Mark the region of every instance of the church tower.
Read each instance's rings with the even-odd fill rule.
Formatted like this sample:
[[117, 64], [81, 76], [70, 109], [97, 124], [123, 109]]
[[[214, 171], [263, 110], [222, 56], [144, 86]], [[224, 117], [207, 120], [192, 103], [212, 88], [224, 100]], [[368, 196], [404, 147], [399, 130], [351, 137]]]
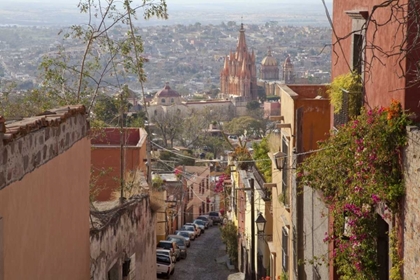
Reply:
[[257, 100], [257, 83], [255, 59], [254, 51], [248, 52], [245, 35], [245, 30], [243, 24], [241, 24], [238, 41], [235, 53], [231, 51], [229, 55], [225, 57], [224, 66], [220, 73], [220, 81], [221, 95], [224, 97], [233, 97], [240, 98], [244, 101]]
[[283, 79], [286, 84], [293, 84], [295, 81], [295, 77], [293, 64], [291, 63], [290, 56], [288, 56], [285, 61], [283, 65]]
[[267, 55], [263, 59], [261, 63], [261, 66], [259, 75], [259, 79], [264, 80], [279, 80], [279, 69], [277, 61], [272, 55], [271, 52], [271, 48], [269, 48]]

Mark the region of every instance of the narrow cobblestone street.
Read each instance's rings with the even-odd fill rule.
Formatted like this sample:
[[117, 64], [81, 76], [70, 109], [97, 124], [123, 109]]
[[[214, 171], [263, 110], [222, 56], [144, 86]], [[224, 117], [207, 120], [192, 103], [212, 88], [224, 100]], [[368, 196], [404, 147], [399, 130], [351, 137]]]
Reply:
[[225, 246], [221, 239], [221, 234], [219, 226], [214, 226], [207, 229], [204, 234], [203, 234], [194, 241], [191, 242], [191, 245], [187, 252], [187, 258], [177, 262], [175, 266], [175, 271], [170, 279], [179, 280], [226, 280], [230, 274], [236, 273], [235, 271], [231, 271], [227, 268], [226, 261], [227, 260]]

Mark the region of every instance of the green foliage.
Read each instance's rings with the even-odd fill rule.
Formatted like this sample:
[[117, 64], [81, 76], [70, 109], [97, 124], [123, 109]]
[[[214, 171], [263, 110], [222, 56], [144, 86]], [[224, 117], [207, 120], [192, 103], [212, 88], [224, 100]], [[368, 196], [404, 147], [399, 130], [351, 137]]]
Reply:
[[[340, 279], [376, 279], [378, 270], [376, 244], [376, 234], [371, 234], [377, 232], [377, 215], [375, 209], [379, 204], [384, 205], [391, 215], [397, 215], [401, 213], [400, 201], [405, 192], [403, 179], [402, 158], [402, 149], [406, 144], [406, 127], [409, 123], [409, 116], [403, 112], [401, 105], [394, 100], [389, 108], [376, 108], [368, 111], [362, 110], [362, 114], [345, 125], [334, 135], [320, 145], [321, 150], [306, 159], [298, 169], [297, 175], [300, 179], [300, 186], [308, 186], [323, 192], [324, 201], [329, 208], [334, 221], [333, 234], [325, 238], [325, 242], [332, 242], [336, 245], [333, 252], [334, 260]], [[397, 258], [393, 263], [392, 271], [399, 271], [401, 264]], [[345, 225], [347, 238], [342, 238]], [[395, 241], [392, 248], [397, 246]]]
[[331, 103], [333, 105], [335, 113], [339, 113], [343, 108], [343, 90], [348, 91], [348, 114], [350, 118], [360, 115], [360, 110], [362, 106], [362, 90], [363, 88], [361, 80], [361, 76], [354, 72], [349, 72], [351, 73], [341, 75], [334, 78], [327, 91], [330, 97]]
[[265, 135], [267, 123], [267, 119], [262, 118], [256, 118], [258, 115], [256, 117], [246, 116], [235, 118], [229, 122], [225, 123], [224, 126], [225, 131], [230, 134], [241, 135], [249, 135], [247, 136], [253, 135], [258, 136]]
[[152, 188], [157, 191], [163, 191], [165, 189], [164, 186], [164, 182], [162, 178], [158, 175], [156, 176], [152, 179]]
[[253, 155], [254, 159], [256, 162], [256, 166], [258, 169], [263, 175], [266, 182], [271, 182], [272, 176], [272, 168], [271, 163], [272, 163], [268, 155], [269, 151], [268, 140], [265, 136], [260, 142], [254, 142], [253, 145]]
[[260, 108], [260, 103], [257, 101], [251, 101], [247, 103], [246, 107], [248, 111], [252, 111], [256, 110]]
[[238, 232], [237, 228], [233, 223], [229, 221], [229, 222], [220, 227], [221, 232], [223, 241], [226, 245], [227, 252], [230, 259], [233, 263], [237, 263], [238, 251]]

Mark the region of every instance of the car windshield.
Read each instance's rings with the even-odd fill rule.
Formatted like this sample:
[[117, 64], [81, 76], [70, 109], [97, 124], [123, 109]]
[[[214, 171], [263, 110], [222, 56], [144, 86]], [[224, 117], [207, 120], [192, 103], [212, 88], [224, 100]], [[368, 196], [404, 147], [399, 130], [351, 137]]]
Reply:
[[185, 246], [184, 241], [182, 239], [176, 238], [168, 237], [168, 240], [176, 242], [177, 245], [180, 246]]
[[212, 216], [218, 216], [220, 215], [216, 212], [210, 212], [209, 215]]
[[170, 264], [170, 258], [167, 256], [159, 254], [157, 254], [157, 263], [168, 264]]
[[194, 222], [200, 225], [205, 225], [205, 223], [201, 220], [195, 220]]
[[189, 233], [187, 232], [180, 232], [177, 234], [185, 237], [189, 237]]
[[181, 229], [189, 231], [194, 231], [194, 227], [192, 226], [183, 226]]
[[208, 219], [205, 217], [197, 217], [198, 221], [199, 220], [207, 221]]
[[166, 242], [159, 242], [157, 246], [157, 247], [167, 249], [171, 249], [172, 247], [172, 243]]

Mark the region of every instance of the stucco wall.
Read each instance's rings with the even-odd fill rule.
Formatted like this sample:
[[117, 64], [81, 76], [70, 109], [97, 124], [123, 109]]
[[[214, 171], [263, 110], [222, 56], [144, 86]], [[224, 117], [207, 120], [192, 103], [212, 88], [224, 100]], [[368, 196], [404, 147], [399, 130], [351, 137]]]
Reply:
[[[420, 108], [418, 104], [420, 97], [417, 92], [417, 87], [407, 87], [408, 80], [403, 77], [402, 71], [405, 71], [411, 67], [415, 70], [415, 66], [410, 64], [415, 63], [419, 60], [418, 49], [416, 55], [403, 56], [391, 56], [387, 58], [380, 53], [383, 51], [387, 52], [394, 48], [394, 52], [398, 52], [402, 39], [402, 35], [406, 28], [398, 24], [397, 21], [392, 20], [378, 29], [374, 39], [372, 39], [375, 28], [374, 22], [369, 24], [369, 29], [366, 34], [368, 44], [372, 44], [373, 40], [375, 45], [380, 47], [380, 50], [374, 51], [372, 47], [368, 47], [367, 51], [365, 52], [367, 64], [365, 70], [364, 78], [366, 82], [365, 87], [366, 96], [365, 100], [367, 107], [372, 108], [378, 106], [388, 106], [393, 99], [400, 101], [404, 108], [409, 109], [420, 117]], [[339, 38], [347, 37], [352, 31], [352, 18], [344, 12], [348, 11], [368, 11], [370, 17], [371, 15], [373, 6], [382, 4], [382, 0], [335, 0], [333, 7], [333, 19], [335, 32]], [[332, 78], [349, 72], [349, 68], [346, 63], [351, 63], [352, 57], [351, 49], [352, 41], [352, 35], [346, 39], [341, 40], [340, 44], [334, 44], [332, 55]], [[373, 17], [378, 23], [384, 23], [389, 20], [391, 8], [387, 7], [377, 9]], [[402, 7], [407, 8], [407, 4], [408, 0], [398, 1]], [[379, 59], [372, 59], [372, 53]], [[337, 39], [333, 38], [333, 44]], [[397, 60], [402, 59], [401, 64]]]
[[[323, 258], [326, 262], [328, 259], [328, 244], [323, 241], [328, 231], [328, 209], [322, 201], [318, 192], [308, 187], [304, 187], [303, 193], [304, 199], [303, 229], [304, 243], [305, 274], [308, 279], [328, 279], [328, 267], [327, 263], [322, 261]], [[315, 270], [320, 278], [313, 277]], [[313, 264], [309, 261], [315, 260]], [[317, 264], [321, 262], [321, 266]]]
[[107, 279], [107, 274], [110, 268], [116, 263], [120, 266], [120, 272], [122, 263], [127, 257], [130, 258], [135, 254], [135, 275], [134, 279], [142, 280], [145, 279], [156, 279], [156, 261], [155, 257], [156, 237], [155, 231], [156, 223], [156, 217], [151, 210], [149, 195], [144, 195], [130, 200], [126, 204], [108, 212], [109, 222], [98, 230], [91, 230], [90, 239], [91, 243], [90, 247], [91, 257], [91, 279], [98, 280]]
[[[98, 146], [92, 148], [91, 152], [92, 156], [92, 166], [98, 179], [95, 186], [100, 190], [96, 198], [97, 201], [106, 201], [111, 199], [112, 192], [120, 188], [120, 181], [119, 181], [121, 169], [120, 160], [121, 155], [120, 152], [120, 147], [104, 146]], [[146, 168], [143, 160], [146, 154], [146, 144], [141, 147], [125, 147], [124, 157], [125, 161], [125, 168], [126, 172], [140, 170], [146, 172]], [[105, 173], [100, 174], [101, 170]]]
[[403, 245], [404, 267], [404, 279], [418, 279], [420, 276], [419, 242], [420, 238], [420, 205], [419, 201], [420, 195], [420, 143], [420, 130], [415, 127], [410, 127], [408, 133], [408, 145], [405, 151], [404, 159], [406, 190], [406, 194], [404, 212], [405, 217], [404, 224], [404, 240]]
[[[19, 181], [15, 181], [0, 191], [0, 215], [3, 221], [4, 269], [4, 280], [36, 279], [49, 280], [64, 279], [62, 280], [89, 279], [89, 199], [90, 157], [90, 142], [87, 138], [83, 138], [74, 144], [67, 150], [43, 164], [38, 164], [33, 171], [27, 174]], [[38, 147], [43, 147], [39, 137], [44, 130], [40, 130], [36, 135], [29, 135], [20, 139], [14, 146], [19, 147], [22, 142], [22, 153], [19, 160], [18, 148], [10, 159], [19, 162], [28, 153], [38, 154]], [[61, 146], [55, 137], [55, 143], [50, 146], [52, 150]], [[15, 173], [17, 177], [10, 178], [21, 178], [17, 175], [20, 171]], [[20, 167], [16, 162], [15, 168]], [[30, 147], [30, 140], [34, 146]], [[34, 142], [36, 138], [40, 142]], [[47, 145], [47, 139], [44, 144]]]
[[[76, 113], [61, 123], [53, 124], [46, 126], [39, 125], [41, 129], [30, 132], [24, 136], [10, 141], [3, 144], [0, 134], [0, 190], [10, 184], [20, 179], [28, 173], [59, 155], [68, 149], [77, 141], [83, 137], [85, 137], [88, 130], [88, 125], [84, 114]], [[13, 123], [7, 127], [14, 125], [22, 130], [26, 130], [26, 127], [36, 126], [31, 119], [25, 119], [21, 122]], [[42, 116], [38, 118], [40, 122], [47, 122]], [[60, 119], [60, 115], [52, 115], [56, 118]]]

